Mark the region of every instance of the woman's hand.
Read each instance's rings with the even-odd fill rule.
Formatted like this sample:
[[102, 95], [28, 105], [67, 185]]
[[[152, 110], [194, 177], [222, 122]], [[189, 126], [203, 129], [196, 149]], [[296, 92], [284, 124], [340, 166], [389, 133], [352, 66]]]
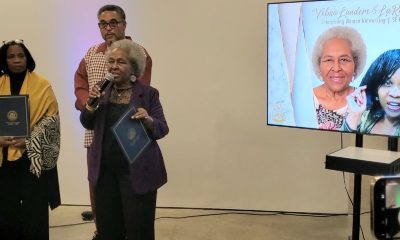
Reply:
[[362, 86], [358, 88], [355, 91], [347, 96], [348, 109], [348, 113], [357, 114], [359, 114], [365, 111], [366, 109], [366, 105], [367, 101], [366, 94], [365, 89], [366, 91], [367, 86]]
[[101, 94], [100, 89], [100, 87], [97, 83], [96, 86], [95, 84], [89, 92], [89, 98], [100, 98]]
[[352, 130], [356, 130], [360, 122], [362, 114], [366, 109], [367, 100], [365, 91], [367, 87], [368, 86], [362, 86], [358, 88], [352, 93], [347, 96], [347, 105], [348, 103], [347, 115], [345, 120], [347, 123], [348, 127], [352, 129]]
[[[93, 112], [92, 113], [96, 111], [99, 105], [98, 101], [96, 102], [92, 100], [100, 98], [103, 93], [100, 92], [101, 88], [98, 83], [92, 87], [92, 88], [89, 92], [89, 97], [86, 104], [86, 108], [89, 112]], [[95, 106], [92, 105], [95, 103], [97, 103], [97, 105]], [[93, 102], [90, 102], [91, 101]]]
[[5, 136], [1, 137], [0, 138], [0, 146], [8, 146], [12, 144], [12, 142], [11, 137]]
[[133, 114], [132, 119], [145, 119], [150, 117], [147, 112], [144, 108], [138, 108], [136, 112]]
[[19, 148], [25, 148], [25, 138], [19, 138], [8, 136], [4, 137], [0, 137], [0, 146], [11, 146]]
[[25, 138], [15, 138], [12, 140], [13, 142], [12, 146], [14, 147], [21, 148], [25, 148], [26, 146]]
[[153, 130], [153, 118], [149, 116], [148, 112], [143, 108], [138, 108], [136, 112], [133, 114], [131, 118], [134, 119], [138, 119], [138, 120], [142, 119], [146, 127], [151, 130], [152, 128]]

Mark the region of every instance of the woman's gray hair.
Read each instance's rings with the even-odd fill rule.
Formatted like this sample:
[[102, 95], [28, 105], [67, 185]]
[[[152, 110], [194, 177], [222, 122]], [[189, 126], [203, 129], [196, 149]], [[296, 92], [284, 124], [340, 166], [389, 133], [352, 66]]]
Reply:
[[146, 54], [144, 48], [140, 45], [128, 39], [122, 39], [124, 40], [119, 40], [112, 43], [110, 47], [107, 50], [105, 54], [106, 60], [108, 60], [110, 56], [112, 51], [118, 48], [121, 49], [127, 53], [129, 62], [133, 69], [133, 72], [136, 78], [140, 77], [144, 72], [146, 65]]
[[330, 28], [321, 34], [318, 38], [314, 46], [312, 56], [312, 63], [314, 72], [319, 79], [321, 77], [320, 72], [320, 63], [324, 46], [326, 42], [334, 38], [339, 38], [348, 40], [350, 42], [352, 55], [355, 65], [354, 79], [355, 78], [360, 75], [363, 70], [365, 66], [366, 60], [366, 47], [363, 39], [358, 31], [353, 28], [340, 26]]

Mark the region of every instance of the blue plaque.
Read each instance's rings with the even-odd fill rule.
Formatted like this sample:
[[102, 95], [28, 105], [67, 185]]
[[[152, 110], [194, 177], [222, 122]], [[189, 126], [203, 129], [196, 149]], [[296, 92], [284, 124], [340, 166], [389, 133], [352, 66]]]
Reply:
[[150, 144], [151, 140], [148, 135], [146, 129], [141, 120], [133, 119], [131, 117], [136, 111], [135, 107], [130, 107], [115, 124], [112, 128], [115, 136], [121, 148], [130, 164], [132, 164], [148, 145]]
[[30, 118], [28, 100], [28, 95], [0, 95], [0, 136], [26, 137], [29, 137], [30, 133]]

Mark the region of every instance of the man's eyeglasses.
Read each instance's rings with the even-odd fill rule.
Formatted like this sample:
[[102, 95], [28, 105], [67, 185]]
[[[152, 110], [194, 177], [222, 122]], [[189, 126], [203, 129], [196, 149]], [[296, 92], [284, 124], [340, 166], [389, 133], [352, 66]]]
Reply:
[[108, 22], [102, 21], [98, 23], [99, 28], [104, 29], [108, 26], [112, 29], [117, 28], [115, 27], [119, 26], [117, 25], [123, 21], [110, 20], [112, 21]]
[[13, 40], [3, 41], [3, 45], [9, 45], [14, 43], [17, 44], [23, 44], [23, 40], [21, 39], [17, 39]]

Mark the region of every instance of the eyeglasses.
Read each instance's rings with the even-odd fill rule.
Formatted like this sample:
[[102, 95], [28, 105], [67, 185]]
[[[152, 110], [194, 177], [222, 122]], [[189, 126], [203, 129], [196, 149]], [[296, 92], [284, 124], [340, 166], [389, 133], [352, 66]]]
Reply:
[[98, 23], [99, 28], [104, 29], [108, 26], [112, 29], [117, 28], [115, 27], [119, 26], [117, 25], [123, 21], [110, 20], [112, 21], [108, 22], [102, 21]]
[[23, 44], [23, 40], [21, 39], [17, 39], [13, 40], [3, 41], [3, 45], [9, 45], [14, 43], [17, 44]]

